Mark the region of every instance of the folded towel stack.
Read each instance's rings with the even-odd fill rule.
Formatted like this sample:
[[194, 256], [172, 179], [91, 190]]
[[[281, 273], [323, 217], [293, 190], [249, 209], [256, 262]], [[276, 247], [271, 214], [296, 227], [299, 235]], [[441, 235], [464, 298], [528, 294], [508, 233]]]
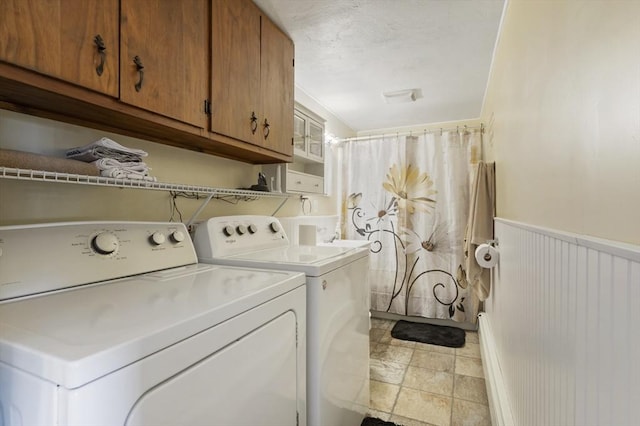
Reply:
[[149, 180], [153, 181], [156, 179], [148, 175], [150, 168], [143, 162], [138, 162], [132, 161], [126, 162], [122, 162], [112, 158], [102, 158], [93, 162], [92, 162], [100, 171], [102, 176], [117, 178], [138, 179]]
[[141, 160], [149, 154], [142, 150], [125, 147], [110, 139], [104, 137], [97, 141], [82, 147], [72, 148], [66, 152], [66, 157], [94, 164], [100, 172], [100, 175], [106, 177], [130, 179], [156, 181], [156, 178], [149, 175], [150, 168]]

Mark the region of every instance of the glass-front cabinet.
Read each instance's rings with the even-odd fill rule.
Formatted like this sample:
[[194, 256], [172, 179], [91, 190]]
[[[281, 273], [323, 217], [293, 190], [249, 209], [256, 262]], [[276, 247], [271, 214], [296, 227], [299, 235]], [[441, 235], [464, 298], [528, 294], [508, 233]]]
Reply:
[[324, 121], [320, 118], [300, 105], [296, 104], [294, 115], [294, 156], [300, 157], [300, 159], [320, 162], [324, 162]]
[[294, 150], [293, 163], [263, 165], [262, 170], [265, 174], [272, 191], [279, 192], [293, 193], [326, 194], [325, 181], [325, 168], [324, 119], [296, 102], [294, 113], [294, 136], [293, 140]]
[[304, 116], [303, 116], [296, 111], [294, 111], [294, 153], [298, 155], [302, 155], [306, 154], [306, 125], [307, 121]]

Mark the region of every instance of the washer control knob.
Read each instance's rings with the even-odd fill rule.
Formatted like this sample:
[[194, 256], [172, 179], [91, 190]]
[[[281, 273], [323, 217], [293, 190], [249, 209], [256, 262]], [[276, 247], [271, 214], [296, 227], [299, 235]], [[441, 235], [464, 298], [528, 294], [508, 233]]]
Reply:
[[236, 228], [236, 232], [240, 235], [246, 234], [247, 230], [246, 226], [242, 225], [238, 225]]
[[101, 232], [95, 236], [92, 240], [91, 244], [94, 250], [100, 254], [107, 255], [111, 254], [117, 251], [119, 246], [119, 242], [116, 236], [110, 233], [106, 232]]
[[258, 230], [256, 225], [255, 224], [251, 224], [248, 226], [248, 230], [250, 234], [255, 234]]
[[228, 237], [232, 236], [234, 233], [235, 232], [233, 227], [228, 225], [224, 227], [223, 230], [224, 235]]
[[184, 233], [180, 231], [174, 231], [174, 232], [170, 234], [171, 239], [176, 243], [179, 243], [184, 241], [185, 237]]
[[150, 236], [150, 240], [151, 244], [158, 246], [164, 244], [166, 240], [166, 239], [165, 235], [159, 232], [155, 232]]
[[278, 233], [276, 232], [280, 231], [280, 227], [277, 222], [272, 222], [270, 225], [270, 230], [274, 233]]

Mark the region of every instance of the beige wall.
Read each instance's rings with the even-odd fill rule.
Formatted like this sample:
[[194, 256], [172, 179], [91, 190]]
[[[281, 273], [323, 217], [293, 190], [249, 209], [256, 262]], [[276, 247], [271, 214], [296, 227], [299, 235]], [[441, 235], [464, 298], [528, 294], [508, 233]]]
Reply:
[[[261, 167], [115, 134], [0, 110], [0, 148], [17, 150], [62, 157], [66, 149], [90, 143], [105, 135], [126, 146], [143, 149], [149, 153], [146, 161], [152, 169], [151, 174], [164, 182], [227, 188], [248, 187], [256, 182]], [[68, 184], [19, 181], [0, 179], [0, 225], [77, 220], [131, 220], [168, 221], [171, 215], [169, 192], [132, 189], [124, 189]], [[263, 199], [258, 201], [240, 202], [236, 205], [213, 199], [198, 218], [234, 214], [272, 214], [278, 207], [283, 199]], [[313, 215], [336, 214], [337, 208], [332, 197], [313, 197]], [[185, 223], [203, 202], [196, 200], [177, 198], [177, 205]], [[297, 197], [287, 201], [277, 216], [294, 216], [302, 214], [301, 203]], [[321, 115], [330, 119], [331, 129], [341, 136], [350, 136], [354, 133], [324, 110]]]
[[585, 0], [563, 1], [510, 0], [508, 4], [496, 53], [481, 119], [486, 124], [485, 145], [486, 158], [497, 162], [497, 207], [499, 216], [531, 224], [640, 245], [640, 0], [608, 1]]

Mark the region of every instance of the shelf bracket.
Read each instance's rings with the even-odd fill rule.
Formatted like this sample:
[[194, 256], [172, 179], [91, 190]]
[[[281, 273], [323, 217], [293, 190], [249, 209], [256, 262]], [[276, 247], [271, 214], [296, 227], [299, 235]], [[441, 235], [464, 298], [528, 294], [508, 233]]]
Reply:
[[187, 229], [190, 229], [190, 227], [194, 222], [202, 211], [211, 200], [216, 194], [215, 192], [211, 192], [201, 206], [199, 207], [186, 224]]
[[283, 200], [276, 209], [271, 215], [271, 216], [275, 216], [277, 212], [281, 209], [288, 200], [290, 198], [284, 198]]

